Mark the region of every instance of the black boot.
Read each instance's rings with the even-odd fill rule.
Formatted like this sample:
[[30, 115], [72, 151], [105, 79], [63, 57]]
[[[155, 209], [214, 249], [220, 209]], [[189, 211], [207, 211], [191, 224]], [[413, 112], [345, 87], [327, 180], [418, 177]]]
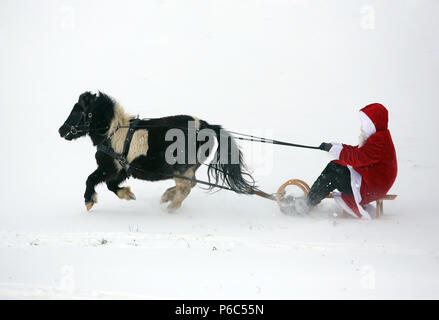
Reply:
[[316, 181], [314, 182], [308, 195], [308, 204], [312, 207], [318, 204], [332, 192], [336, 189], [343, 193], [353, 195], [350, 183], [350, 172], [348, 168], [339, 164], [332, 162], [330, 162], [323, 171]]

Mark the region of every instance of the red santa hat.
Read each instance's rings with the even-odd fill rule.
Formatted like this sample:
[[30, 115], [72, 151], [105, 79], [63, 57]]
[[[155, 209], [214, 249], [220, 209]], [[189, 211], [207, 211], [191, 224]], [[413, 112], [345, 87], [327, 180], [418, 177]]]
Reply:
[[386, 130], [388, 126], [388, 112], [386, 108], [381, 104], [377, 103], [373, 103], [368, 105], [360, 110], [360, 118], [362, 126], [363, 131], [368, 135], [368, 137], [372, 135], [378, 131]]

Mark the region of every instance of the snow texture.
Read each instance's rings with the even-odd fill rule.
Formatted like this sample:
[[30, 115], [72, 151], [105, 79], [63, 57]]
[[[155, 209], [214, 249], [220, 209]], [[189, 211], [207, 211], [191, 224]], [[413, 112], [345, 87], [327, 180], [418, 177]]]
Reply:
[[[439, 298], [439, 221], [437, 205], [437, 180], [439, 173], [437, 144], [439, 107], [438, 1], [307, 1], [303, 0], [129, 1], [10, 1], [0, 3], [0, 95], [1, 117], [0, 298], [58, 299], [63, 298], [231, 299], [386, 298]], [[130, 179], [127, 183], [136, 195], [137, 201], [121, 201], [103, 185], [97, 187], [99, 203], [87, 214], [83, 199], [86, 177], [95, 169], [94, 150], [88, 137], [71, 143], [60, 138], [57, 132], [82, 91], [101, 90], [117, 98], [127, 111], [145, 118], [187, 113], [235, 131], [311, 145], [334, 141], [356, 145], [360, 127], [357, 110], [369, 103], [380, 102], [389, 109], [390, 126], [399, 159], [399, 175], [390, 193], [398, 194], [397, 200], [384, 202], [385, 216], [369, 221], [341, 217], [341, 210], [333, 200], [324, 200], [309, 218], [282, 215], [275, 201], [223, 191], [210, 194], [196, 187], [178, 212], [170, 215], [159, 203], [160, 196], [173, 181], [153, 183]], [[241, 141], [244, 155], [262, 190], [273, 193], [287, 179], [300, 178], [312, 184], [331, 157], [326, 152]], [[206, 179], [204, 169], [196, 177]]]

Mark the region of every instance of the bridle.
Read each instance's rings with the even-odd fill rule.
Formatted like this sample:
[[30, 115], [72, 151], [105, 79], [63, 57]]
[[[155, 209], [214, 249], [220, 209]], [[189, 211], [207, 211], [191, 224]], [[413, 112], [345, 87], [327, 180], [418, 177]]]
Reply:
[[65, 125], [70, 126], [70, 130], [68, 134], [76, 135], [78, 133], [86, 132], [90, 132], [90, 126], [93, 115], [90, 111], [87, 115], [85, 111], [81, 111], [81, 113], [80, 117], [78, 121], [75, 125], [68, 124], [67, 122], [64, 123]]

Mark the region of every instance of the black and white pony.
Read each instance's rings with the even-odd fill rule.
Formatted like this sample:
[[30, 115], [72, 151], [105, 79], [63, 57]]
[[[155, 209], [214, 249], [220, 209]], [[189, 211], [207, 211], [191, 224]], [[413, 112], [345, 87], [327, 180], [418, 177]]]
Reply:
[[[80, 95], [67, 119], [59, 129], [60, 136], [70, 141], [89, 134], [94, 146], [98, 149], [95, 155], [98, 168], [87, 177], [84, 197], [87, 211], [97, 202], [95, 186], [102, 182], [121, 199], [131, 200], [136, 198], [129, 187], [118, 187], [122, 182], [131, 176], [138, 179], [153, 181], [174, 179], [176, 186], [170, 188], [165, 191], [161, 198], [161, 203], [170, 202], [168, 206], [169, 210], [178, 209], [191, 190], [197, 183], [195, 173], [203, 161], [197, 157], [195, 161], [180, 161], [173, 163], [166, 159], [167, 150], [173, 142], [166, 138], [167, 132], [173, 128], [182, 129], [186, 139], [189, 133], [189, 122], [194, 123], [197, 132], [203, 129], [210, 129], [215, 133], [218, 144], [222, 141], [219, 136], [226, 135], [230, 145], [225, 148], [218, 147], [208, 169], [209, 183], [212, 177], [215, 184], [220, 183], [238, 193], [250, 193], [255, 188], [253, 178], [246, 170], [243, 164], [241, 152], [230, 134], [218, 125], [212, 125], [195, 117], [181, 115], [152, 119], [141, 120], [127, 114], [121, 106], [109, 96], [100, 92], [96, 94], [86, 92]], [[231, 150], [237, 150], [238, 158], [237, 162], [230, 161]], [[188, 155], [189, 144], [185, 144], [184, 150], [176, 150]], [[202, 141], [196, 141], [196, 152], [200, 151]], [[125, 151], [124, 163], [116, 155], [122, 155]], [[210, 155], [206, 152], [204, 161]], [[133, 128], [133, 120], [136, 124]], [[130, 128], [133, 132], [129, 133]]]

